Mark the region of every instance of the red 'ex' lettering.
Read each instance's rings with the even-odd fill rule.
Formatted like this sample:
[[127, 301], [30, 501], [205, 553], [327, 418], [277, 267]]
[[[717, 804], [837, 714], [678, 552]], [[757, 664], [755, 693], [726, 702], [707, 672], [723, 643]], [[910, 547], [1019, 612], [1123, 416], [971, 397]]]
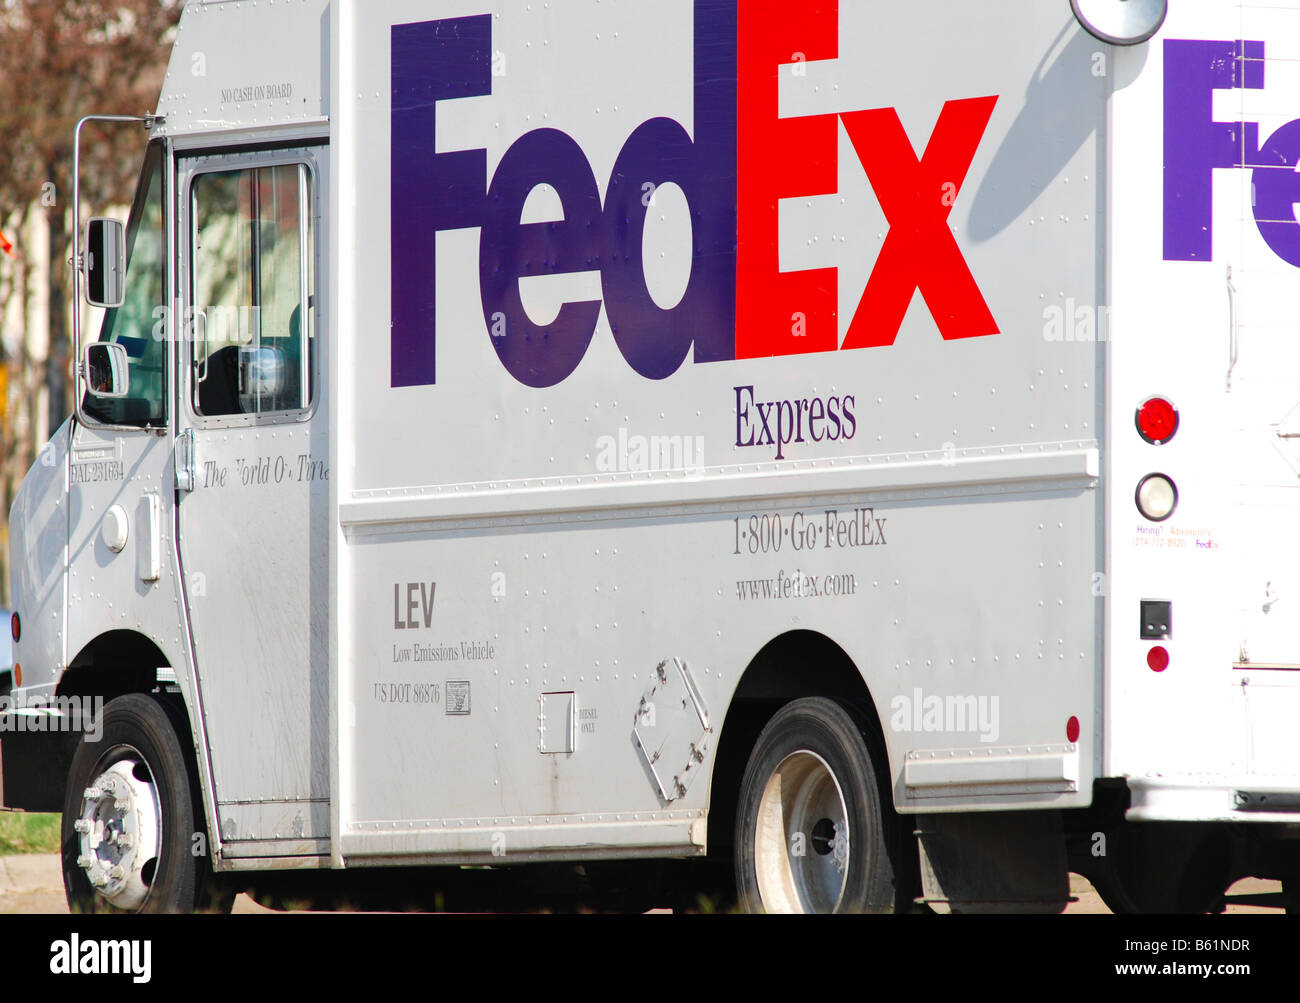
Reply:
[[848, 349], [893, 345], [915, 290], [920, 290], [944, 340], [999, 334], [998, 326], [946, 222], [965, 179], [998, 100], [997, 96], [947, 101], [923, 156], [919, 162], [894, 108], [850, 112], [840, 116], [891, 227], [842, 347]]

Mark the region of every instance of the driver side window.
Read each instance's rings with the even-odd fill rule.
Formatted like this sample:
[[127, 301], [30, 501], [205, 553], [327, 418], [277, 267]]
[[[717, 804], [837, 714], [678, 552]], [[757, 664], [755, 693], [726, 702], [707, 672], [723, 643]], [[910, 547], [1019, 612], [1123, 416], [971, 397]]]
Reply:
[[98, 341], [118, 343], [125, 348], [128, 362], [128, 395], [124, 398], [99, 398], [87, 393], [82, 401], [82, 413], [105, 424], [147, 427], [159, 427], [166, 423], [166, 368], [165, 327], [166, 233], [165, 229], [163, 149], [161, 143], [150, 147], [128, 222], [127, 239], [128, 265], [122, 306], [105, 311]]
[[310, 172], [305, 164], [288, 164], [199, 174], [191, 188], [193, 304], [193, 343], [191, 402], [196, 414], [206, 416], [269, 414], [306, 410], [312, 404], [314, 357], [314, 273]]

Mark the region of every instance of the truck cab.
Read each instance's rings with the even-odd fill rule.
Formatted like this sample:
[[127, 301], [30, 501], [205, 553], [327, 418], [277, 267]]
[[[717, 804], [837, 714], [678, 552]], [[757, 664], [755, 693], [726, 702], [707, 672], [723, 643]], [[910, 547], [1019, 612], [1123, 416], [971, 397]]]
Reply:
[[[233, 5], [191, 4], [184, 17], [157, 114], [148, 119], [149, 145], [120, 250], [125, 274], [103, 278], [114, 254], [100, 227], [87, 228], [79, 274], [103, 318], [78, 341], [76, 414], [54, 435], [16, 498], [11, 519], [18, 604], [16, 702], [27, 707], [145, 693], [179, 723], [180, 749], [195, 784], [186, 833], [212, 833], [237, 856], [313, 856], [328, 840], [327, 653], [328, 370], [324, 331], [325, 235], [321, 223], [329, 196], [328, 82], [320, 77], [326, 5], [318, 3], [315, 21], [276, 11], [256, 41], [238, 41], [213, 22], [234, 17]], [[65, 727], [6, 736], [5, 799], [7, 805], [64, 812], [67, 822], [137, 831], [158, 804], [114, 810], [112, 791], [85, 805], [81, 794], [137, 754], [100, 745], [84, 779], [68, 787], [77, 734]], [[90, 861], [80, 845], [71, 854], [107, 901], [129, 901], [150, 853], [109, 848]], [[253, 735], [279, 735], [273, 756], [257, 751]], [[201, 104], [221, 102], [222, 116], [204, 119]]]

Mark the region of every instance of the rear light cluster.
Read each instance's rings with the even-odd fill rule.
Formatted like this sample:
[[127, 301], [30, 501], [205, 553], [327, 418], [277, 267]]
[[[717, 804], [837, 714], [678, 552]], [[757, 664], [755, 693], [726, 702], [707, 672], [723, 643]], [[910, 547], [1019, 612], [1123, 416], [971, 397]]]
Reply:
[[[1176, 484], [1168, 475], [1161, 473], [1150, 473], [1139, 482], [1135, 495], [1136, 506], [1143, 517], [1152, 522], [1163, 522], [1172, 516], [1178, 505], [1179, 495]], [[1155, 395], [1143, 402], [1136, 411], [1135, 424], [1139, 434], [1145, 442], [1158, 446], [1168, 443], [1177, 433], [1180, 421], [1178, 409], [1168, 400]]]
[[[1170, 401], [1155, 395], [1143, 402], [1137, 409], [1134, 422], [1139, 435], [1148, 445], [1161, 446], [1169, 442], [1178, 432], [1180, 421], [1179, 411]], [[1140, 514], [1149, 521], [1158, 523], [1168, 520], [1176, 511], [1179, 500], [1178, 488], [1172, 478], [1163, 473], [1151, 473], [1141, 479], [1135, 493], [1135, 501]], [[1144, 600], [1142, 604], [1142, 619], [1141, 636], [1145, 639], [1168, 638], [1171, 634], [1171, 602]], [[1147, 651], [1147, 668], [1156, 673], [1164, 673], [1170, 666], [1170, 653], [1164, 645], [1156, 645]]]

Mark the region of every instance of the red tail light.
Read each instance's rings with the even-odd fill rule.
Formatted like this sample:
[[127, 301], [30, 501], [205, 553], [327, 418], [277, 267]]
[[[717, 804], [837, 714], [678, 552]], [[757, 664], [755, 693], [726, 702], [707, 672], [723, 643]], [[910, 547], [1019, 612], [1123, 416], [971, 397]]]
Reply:
[[1159, 396], [1148, 399], [1136, 411], [1136, 427], [1143, 439], [1149, 443], [1159, 445], [1166, 443], [1173, 438], [1179, 428], [1179, 411], [1167, 400]]

